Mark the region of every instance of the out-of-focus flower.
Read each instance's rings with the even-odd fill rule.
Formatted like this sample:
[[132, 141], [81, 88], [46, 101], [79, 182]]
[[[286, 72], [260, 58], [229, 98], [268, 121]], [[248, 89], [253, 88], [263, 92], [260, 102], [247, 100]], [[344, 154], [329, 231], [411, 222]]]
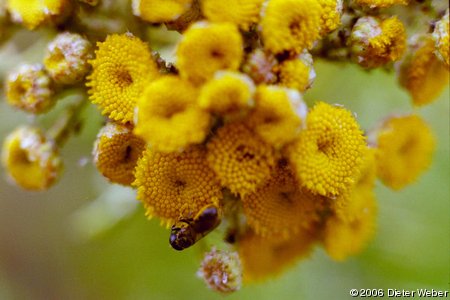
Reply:
[[343, 0], [318, 0], [318, 1], [322, 8], [321, 17], [322, 21], [321, 22], [321, 34], [322, 36], [335, 30], [341, 23], [341, 17], [343, 10]]
[[197, 276], [204, 280], [208, 287], [213, 290], [223, 293], [229, 293], [234, 292], [240, 289], [242, 284], [242, 268], [238, 254], [235, 252], [216, 250], [214, 247], [211, 251], [206, 253], [202, 261], [200, 268], [197, 273]]
[[305, 51], [294, 59], [288, 59], [279, 64], [276, 68], [278, 74], [279, 80], [280, 85], [295, 89], [303, 93], [311, 86], [314, 80], [316, 75], [313, 66], [312, 56], [306, 51]]
[[270, 0], [263, 13], [261, 22], [263, 42], [265, 48], [274, 53], [281, 53], [285, 51], [296, 53], [300, 53], [305, 49], [310, 49], [315, 41], [320, 37], [321, 23], [321, 17], [322, 9], [319, 2], [311, 0]]
[[132, 0], [132, 6], [134, 15], [138, 16], [144, 20], [153, 23], [161, 23], [165, 22], [174, 21], [190, 8], [193, 0]]
[[353, 0], [356, 4], [365, 7], [373, 9], [376, 8], [384, 8], [389, 7], [395, 5], [407, 5], [409, 2], [409, 0]]
[[255, 87], [251, 79], [247, 76], [238, 72], [218, 71], [212, 80], [208, 81], [202, 88], [198, 101], [200, 107], [214, 114], [225, 116], [227, 120], [241, 118], [247, 114], [250, 108], [254, 106], [253, 95]]
[[2, 158], [2, 162], [9, 176], [16, 184], [25, 189], [30, 190], [46, 190], [56, 182], [60, 175], [62, 168], [62, 164], [57, 147], [52, 140], [49, 140], [40, 129], [32, 127], [24, 126], [18, 128], [8, 135], [3, 144]]
[[238, 0], [225, 1], [207, 0], [202, 0], [202, 10], [207, 19], [212, 22], [229, 22], [235, 24], [245, 30], [248, 30], [250, 26], [258, 21], [260, 13], [264, 0], [244, 0], [246, 1]]
[[222, 185], [230, 189], [232, 193], [244, 196], [248, 193], [255, 191], [257, 187], [269, 178], [271, 173], [271, 169], [275, 163], [275, 155], [272, 148], [264, 142], [242, 123], [229, 123], [219, 129], [214, 137], [207, 144], [208, 151], [207, 158], [209, 165], [217, 175]]
[[255, 95], [256, 106], [247, 119], [246, 122], [265, 142], [277, 149], [294, 140], [298, 135], [300, 131], [302, 123], [306, 117], [307, 108], [300, 94], [295, 90], [288, 89], [274, 85], [270, 86], [260, 85], [257, 89]]
[[405, 29], [401, 21], [396, 16], [383, 20], [370, 16], [359, 18], [353, 28], [350, 39], [350, 43], [352, 54], [357, 63], [364, 67], [369, 68], [378, 67], [397, 60], [401, 58], [406, 48], [406, 36]]
[[182, 217], [191, 217], [197, 214], [202, 207], [209, 204], [218, 204], [222, 197], [221, 188], [214, 173], [208, 166], [206, 160], [206, 151], [200, 146], [194, 146], [180, 153], [170, 153], [166, 154], [157, 152], [148, 147], [138, 162], [135, 173], [136, 179], [132, 185], [137, 188], [137, 198], [143, 202], [148, 217], [159, 217], [164, 224], [168, 225], [172, 225]]
[[189, 27], [178, 46], [177, 53], [177, 66], [180, 72], [181, 77], [189, 80], [196, 84], [200, 84], [213, 77], [214, 73], [219, 70], [237, 70], [242, 60], [243, 54], [242, 38], [236, 26], [229, 23], [216, 23], [198, 22]]
[[90, 69], [88, 61], [93, 56], [91, 43], [88, 40], [77, 34], [67, 32], [59, 34], [48, 46], [46, 55], [44, 59], [44, 63], [46, 70], [54, 81], [61, 84], [74, 84], [81, 81]]
[[22, 24], [26, 27], [31, 30], [44, 23], [61, 21], [66, 16], [67, 16], [71, 9], [71, 4], [69, 0], [7, 0], [7, 7], [11, 15], [12, 20], [17, 23]]
[[96, 58], [90, 61], [93, 68], [92, 73], [87, 77], [90, 96], [91, 101], [102, 109], [102, 113], [111, 119], [123, 123], [131, 123], [132, 121], [137, 99], [139, 98], [147, 84], [159, 76], [156, 64], [153, 60], [147, 44], [143, 42], [138, 38], [129, 33], [120, 35], [116, 34], [108, 36], [104, 42], [97, 43], [98, 48], [95, 52]]
[[399, 79], [400, 83], [411, 95], [413, 103], [418, 106], [428, 104], [435, 100], [449, 83], [449, 71], [443, 62], [436, 57], [435, 52], [435, 44], [430, 35], [417, 36], [412, 39], [410, 48], [410, 52], [401, 64], [399, 68]]
[[278, 240], [283, 239], [291, 239], [300, 232], [305, 229], [312, 229], [316, 225], [320, 223], [321, 215], [326, 210], [328, 202], [325, 197], [314, 195], [306, 189], [301, 188], [290, 168], [286, 166], [279, 166], [273, 173], [270, 179], [263, 185], [258, 188], [255, 192], [247, 194], [242, 200], [244, 212], [248, 225], [259, 235], [268, 239]]
[[200, 143], [204, 140], [209, 129], [210, 117], [208, 113], [204, 111], [197, 105], [198, 89], [189, 82], [183, 80], [175, 76], [170, 75], [160, 78], [149, 85], [139, 99], [136, 116], [136, 126], [134, 131], [137, 135], [142, 137], [151, 147], [158, 151], [167, 152], [173, 152], [182, 150], [191, 144]]
[[416, 115], [408, 115], [410, 116], [393, 117], [386, 119], [376, 132], [376, 138], [377, 150], [376, 155], [377, 163], [377, 175], [386, 185], [396, 190], [400, 189], [416, 180], [423, 171], [430, 165], [435, 146], [435, 140], [430, 128], [420, 116]]
[[360, 170], [362, 160], [362, 156], [366, 146], [364, 136], [351, 112], [342, 107], [330, 105], [319, 101], [307, 115], [306, 124], [306, 128], [300, 132], [298, 139], [290, 149], [290, 160], [302, 185], [313, 192], [326, 196], [335, 196], [340, 194], [349, 188]]
[[445, 14], [439, 21], [435, 23], [435, 27], [432, 36], [435, 42], [436, 54], [440, 60], [441, 59], [446, 65], [448, 69], [449, 66], [449, 46], [450, 48], [449, 39], [449, 9], [447, 9]]
[[282, 240], [270, 238], [264, 238], [256, 234], [252, 230], [248, 230], [244, 235], [239, 238], [238, 243], [238, 249], [243, 268], [243, 278], [244, 282], [251, 282], [260, 281], [279, 274], [286, 269], [293, 266], [297, 261], [308, 256], [316, 239], [314, 234], [306, 230], [302, 230], [295, 236], [288, 240]]
[[137, 164], [137, 160], [141, 157], [145, 147], [145, 142], [141, 139], [133, 134], [130, 128], [123, 125], [110, 122], [100, 130], [95, 143], [93, 152], [94, 162], [101, 174], [107, 178], [112, 182], [124, 185], [131, 185], [135, 178], [134, 175], [134, 170]]
[[52, 81], [48, 74], [44, 71], [44, 66], [40, 64], [36, 64], [30, 65], [26, 64], [20, 66], [18, 70], [9, 74], [6, 81], [6, 95], [8, 103], [12, 106], [30, 113], [37, 114], [48, 111], [55, 104], [54, 89]]

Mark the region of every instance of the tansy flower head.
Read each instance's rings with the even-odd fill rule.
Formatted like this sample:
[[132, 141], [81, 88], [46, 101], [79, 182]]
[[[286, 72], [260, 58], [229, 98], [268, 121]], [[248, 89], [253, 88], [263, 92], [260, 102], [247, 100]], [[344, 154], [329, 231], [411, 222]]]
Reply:
[[248, 230], [244, 235], [239, 238], [238, 243], [238, 248], [239, 256], [241, 260], [243, 268], [243, 278], [244, 282], [251, 282], [260, 281], [279, 274], [286, 269], [293, 266], [299, 259], [307, 257], [311, 251], [315, 240], [315, 235], [307, 230], [302, 230], [295, 236], [288, 240], [268, 239], [255, 234], [252, 230]]
[[165, 22], [174, 21], [190, 8], [193, 0], [132, 0], [132, 7], [134, 15], [138, 16], [144, 20], [149, 22], [156, 23], [161, 23]]
[[139, 99], [138, 103], [135, 133], [143, 138], [152, 147], [157, 151], [168, 152], [179, 151], [191, 144], [200, 143], [204, 140], [208, 131], [210, 118], [209, 114], [198, 107], [197, 103], [198, 89], [190, 83], [175, 76], [165, 76], [155, 81], [149, 85]]
[[21, 23], [26, 27], [31, 30], [44, 23], [51, 22], [58, 22], [64, 18], [70, 10], [71, 4], [69, 0], [7, 0], [7, 7], [11, 15], [12, 20], [17, 23]]
[[290, 169], [287, 167], [278, 167], [269, 180], [263, 185], [259, 187], [256, 191], [245, 196], [242, 200], [244, 212], [248, 224], [257, 234], [269, 239], [270, 238], [275, 240], [292, 238], [302, 230], [313, 228], [313, 225], [320, 223], [320, 215], [325, 211], [328, 203], [324, 197], [312, 194], [308, 191], [300, 187]]
[[256, 106], [246, 121], [249, 126], [254, 129], [259, 136], [266, 142], [276, 148], [280, 148], [296, 138], [300, 132], [302, 121], [306, 116], [307, 108], [301, 96], [297, 91], [275, 86], [269, 86], [259, 85], [255, 94]]
[[243, 196], [248, 193], [255, 191], [257, 187], [269, 178], [271, 173], [271, 169], [275, 162], [274, 155], [272, 148], [264, 142], [242, 123], [229, 123], [218, 130], [216, 134], [207, 145], [208, 149], [207, 159], [209, 165], [216, 173], [222, 185], [230, 189], [232, 193]]
[[6, 97], [9, 104], [27, 112], [36, 114], [45, 112], [51, 108], [55, 103], [54, 92], [51, 79], [45, 71], [43, 65], [37, 64], [32, 65], [21, 65], [18, 70], [9, 74], [6, 81]]
[[376, 150], [372, 148], [367, 148], [363, 157], [363, 162], [361, 172], [357, 177], [353, 186], [346, 192], [330, 202], [333, 204], [333, 210], [336, 216], [343, 221], [350, 222], [358, 218], [359, 218], [364, 205], [366, 205], [367, 199], [372, 198], [375, 202], [375, 194], [374, 192], [376, 176], [376, 169], [375, 154]]
[[330, 257], [337, 261], [341, 261], [347, 258], [348, 256], [357, 254], [365, 247], [372, 237], [375, 231], [377, 210], [376, 202], [373, 196], [359, 199], [358, 207], [359, 215], [350, 221], [345, 221], [335, 216], [331, 216], [327, 221], [324, 229], [323, 238], [323, 242], [325, 249]]
[[321, 27], [321, 17], [322, 9], [319, 3], [313, 0], [270, 0], [263, 14], [262, 19], [260, 24], [262, 28], [262, 36], [265, 48], [274, 53], [281, 53], [285, 51], [296, 53], [301, 53], [303, 49], [310, 49], [315, 41], [319, 38]]
[[177, 50], [177, 66], [182, 77], [191, 81], [196, 84], [201, 83], [213, 77], [215, 72], [222, 69], [236, 70], [239, 68], [243, 55], [242, 38], [236, 26], [229, 23], [215, 23], [199, 22], [194, 24], [185, 32]]
[[150, 147], [146, 149], [136, 168], [135, 175], [136, 179], [133, 184], [137, 189], [137, 198], [142, 201], [147, 211], [147, 216], [151, 217], [155, 216], [161, 218], [162, 222], [171, 225], [177, 221], [181, 217], [191, 217], [197, 214], [201, 208], [209, 204], [213, 204], [218, 205], [222, 197], [221, 188], [212, 170], [208, 167], [205, 157], [205, 150], [199, 146], [194, 146], [181, 153], [169, 153], [167, 154], [156, 152]]
[[364, 67], [371, 68], [378, 67], [390, 62], [398, 60], [403, 54], [406, 48], [406, 34], [403, 24], [395, 16], [382, 21], [374, 17], [369, 16], [360, 18], [353, 27], [350, 39], [351, 49], [353, 55], [357, 63]]
[[134, 180], [134, 170], [138, 159], [141, 157], [145, 147], [145, 143], [143, 140], [132, 134], [131, 130], [126, 126], [111, 122], [102, 128], [99, 133], [93, 149], [94, 162], [101, 174], [112, 182], [126, 185], [130, 185]]
[[243, 29], [248, 30], [251, 24], [258, 22], [261, 9], [264, 0], [236, 0], [226, 1], [206, 0], [202, 0], [202, 10], [207, 19], [213, 22], [229, 22], [237, 25]]
[[93, 103], [98, 105], [102, 109], [102, 113], [111, 119], [123, 123], [131, 123], [133, 119], [133, 114], [137, 99], [141, 94], [147, 84], [159, 76], [156, 64], [152, 59], [148, 46], [138, 38], [129, 33], [120, 35], [116, 34], [108, 36], [105, 41], [97, 44], [98, 48], [95, 52], [96, 56], [94, 60], [90, 61], [94, 70], [88, 77], [89, 82], [86, 84], [89, 88], [90, 98]]
[[290, 160], [302, 185], [313, 192], [326, 196], [334, 196], [338, 195], [348, 188], [353, 183], [355, 176], [359, 173], [362, 160], [362, 156], [365, 149], [365, 138], [351, 112], [339, 106], [333, 106], [319, 101], [307, 115], [306, 124], [306, 129], [301, 131], [298, 139], [290, 149]]
[[430, 165], [435, 146], [435, 141], [431, 130], [422, 118], [417, 115], [411, 115], [400, 117], [392, 117], [384, 121], [377, 134], [377, 150], [376, 154], [377, 168], [377, 176], [388, 186], [397, 190], [415, 181], [422, 172]]
[[340, 25], [341, 21], [340, 19], [342, 14], [343, 8], [343, 0], [318, 0], [318, 1], [322, 8], [321, 17], [321, 34], [322, 36], [333, 31]]
[[401, 85], [410, 93], [413, 103], [419, 106], [428, 104], [437, 98], [448, 84], [449, 82], [449, 71], [445, 64], [438, 59], [435, 54], [435, 45], [430, 35], [426, 35], [424, 36], [414, 37], [411, 46], [411, 52], [402, 63], [399, 69], [399, 80]]
[[407, 5], [409, 1], [410, 0], [353, 0], [356, 4], [365, 7], [372, 9], [377, 8], [384, 8], [389, 7], [395, 5]]
[[43, 132], [37, 128], [23, 126], [18, 128], [9, 135], [4, 141], [2, 155], [2, 163], [11, 179], [21, 187], [28, 190], [45, 190], [54, 184], [59, 177], [62, 169], [62, 163], [56, 146], [52, 141], [47, 139]]
[[278, 74], [279, 80], [280, 85], [290, 88], [296, 89], [301, 92], [305, 92], [311, 85], [316, 75], [313, 66], [312, 56], [305, 50], [301, 55], [293, 59], [288, 59], [279, 64], [276, 68]]
[[213, 79], [206, 83], [202, 88], [198, 102], [200, 107], [210, 112], [221, 116], [225, 116], [228, 119], [235, 119], [244, 116], [254, 104], [252, 97], [255, 89], [253, 82], [248, 76], [237, 72], [223, 71], [218, 71], [215, 75]]
[[448, 69], [449, 65], [449, 46], [450, 48], [449, 41], [449, 9], [447, 9], [445, 14], [439, 21], [435, 23], [435, 27], [432, 36], [435, 42], [436, 54], [438, 58], [442, 60], [446, 65]]
[[206, 253], [202, 261], [200, 268], [197, 273], [198, 277], [202, 278], [210, 289], [223, 293], [230, 293], [239, 290], [242, 284], [242, 268], [238, 254], [235, 252], [216, 250], [214, 247], [210, 252]]
[[77, 34], [66, 32], [58, 35], [48, 46], [46, 55], [44, 59], [44, 64], [47, 71], [54, 81], [61, 84], [74, 84], [82, 80], [89, 70], [90, 68], [88, 60], [92, 58], [92, 45], [88, 40]]

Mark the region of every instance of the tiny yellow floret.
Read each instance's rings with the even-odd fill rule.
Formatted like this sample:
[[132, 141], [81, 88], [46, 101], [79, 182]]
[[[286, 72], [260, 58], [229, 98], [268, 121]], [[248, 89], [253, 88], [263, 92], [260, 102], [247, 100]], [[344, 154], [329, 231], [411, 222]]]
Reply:
[[58, 21], [64, 17], [70, 11], [71, 5], [70, 0], [7, 0], [7, 8], [11, 15], [12, 20], [17, 23], [22, 24], [27, 28], [31, 30], [44, 23]]
[[191, 7], [193, 0], [132, 0], [132, 7], [134, 15], [138, 16], [144, 20], [153, 23], [160, 23], [172, 21], [176, 20], [179, 17]]
[[260, 22], [262, 29], [262, 36], [265, 48], [274, 53], [281, 53], [286, 51], [296, 53], [300, 53], [305, 49], [310, 49], [315, 41], [319, 39], [322, 21], [321, 17], [322, 9], [320, 3], [314, 0], [270, 0]]
[[218, 130], [215, 136], [211, 139], [207, 145], [208, 151], [207, 158], [209, 166], [215, 171], [222, 185], [230, 189], [232, 193], [243, 196], [256, 190], [259, 185], [264, 183], [271, 176], [271, 169], [275, 163], [274, 153], [272, 148], [264, 142], [242, 123], [229, 123]]
[[145, 142], [141, 139], [133, 134], [130, 128], [124, 125], [110, 122], [101, 129], [97, 136], [93, 152], [94, 162], [101, 174], [107, 178], [112, 182], [128, 186], [134, 181], [134, 170], [138, 159], [141, 157], [145, 147]]
[[289, 150], [290, 154], [290, 160], [302, 185], [314, 193], [326, 196], [336, 196], [340, 194], [351, 186], [360, 170], [363, 155], [366, 147], [365, 138], [359, 126], [351, 112], [340, 106], [335, 106], [322, 102], [318, 102], [308, 114], [306, 120], [306, 128], [300, 132], [299, 137]]
[[238, 26], [244, 30], [248, 30], [251, 25], [258, 22], [260, 13], [264, 0], [234, 0], [228, 1], [206, 0], [202, 0], [202, 10], [207, 19], [212, 22], [229, 22]]
[[93, 68], [92, 72], [88, 77], [89, 82], [86, 84], [89, 88], [90, 100], [99, 106], [103, 114], [107, 116], [111, 119], [123, 123], [131, 123], [133, 119], [134, 110], [138, 99], [147, 85], [153, 80], [157, 78], [159, 74], [156, 64], [153, 60], [148, 46], [138, 38], [129, 33], [119, 35], [119, 34], [109, 35], [104, 42], [97, 43], [98, 49], [95, 51], [96, 57], [90, 62]]
[[177, 48], [177, 66], [180, 72], [181, 77], [189, 80], [195, 84], [200, 84], [213, 77], [215, 72], [219, 70], [226, 70], [236, 71], [239, 67], [243, 57], [243, 41], [238, 29], [235, 25], [228, 23], [217, 23], [197, 22], [190, 26], [184, 34]]
[[136, 116], [136, 126], [134, 130], [135, 134], [142, 137], [147, 143], [157, 151], [166, 152], [180, 151], [192, 144], [197, 144], [202, 142], [208, 133], [210, 121], [210, 115], [199, 107], [197, 103], [198, 93], [198, 89], [190, 83], [172, 75], [168, 75], [160, 78], [149, 85], [142, 94], [138, 101]]
[[213, 204], [218, 205], [222, 197], [221, 188], [214, 173], [208, 166], [205, 158], [206, 152], [202, 146], [194, 146], [181, 153], [170, 153], [166, 154], [157, 152], [148, 146], [141, 159], [139, 159], [135, 174], [136, 179], [132, 185], [137, 188], [137, 197], [144, 205], [148, 217], [159, 217], [164, 224], [171, 225], [178, 221], [182, 217], [194, 217], [204, 205]]

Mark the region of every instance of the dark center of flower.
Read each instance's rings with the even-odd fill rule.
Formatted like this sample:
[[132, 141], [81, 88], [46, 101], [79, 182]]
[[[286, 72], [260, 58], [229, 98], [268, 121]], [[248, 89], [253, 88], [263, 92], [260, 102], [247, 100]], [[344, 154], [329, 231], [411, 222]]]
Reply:
[[121, 88], [125, 88], [129, 86], [133, 83], [133, 80], [130, 74], [127, 70], [121, 69], [117, 71], [115, 75], [115, 83], [121, 87]]

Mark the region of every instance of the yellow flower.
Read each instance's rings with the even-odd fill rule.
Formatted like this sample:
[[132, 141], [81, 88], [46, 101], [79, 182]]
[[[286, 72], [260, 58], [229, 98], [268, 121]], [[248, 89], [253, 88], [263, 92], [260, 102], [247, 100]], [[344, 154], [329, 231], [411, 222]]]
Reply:
[[249, 230], [238, 240], [238, 250], [243, 268], [243, 278], [244, 282], [251, 282], [260, 281], [279, 274], [289, 267], [291, 267], [299, 260], [306, 257], [310, 254], [316, 238], [314, 234], [306, 230], [302, 230], [299, 234], [288, 240], [267, 239], [255, 234], [253, 231]]
[[296, 53], [301, 53], [303, 49], [310, 49], [315, 41], [320, 37], [322, 8], [318, 2], [314, 0], [270, 0], [268, 4], [260, 24], [262, 28], [262, 36], [265, 48], [274, 53], [281, 53], [285, 51]]
[[246, 121], [249, 126], [254, 129], [259, 136], [267, 143], [277, 148], [279, 148], [292, 141], [297, 137], [301, 129], [301, 125], [306, 116], [307, 108], [300, 95], [297, 91], [275, 86], [269, 86], [259, 85], [256, 91], [255, 96], [256, 107], [251, 113]]
[[149, 85], [139, 99], [136, 117], [136, 126], [134, 130], [135, 134], [141, 136], [152, 147], [157, 151], [168, 152], [179, 151], [191, 144], [200, 143], [204, 140], [209, 129], [210, 117], [208, 113], [200, 109], [197, 104], [198, 90], [192, 84], [177, 77], [168, 75], [160, 78]]
[[449, 71], [445, 64], [438, 59], [434, 53], [435, 49], [434, 40], [428, 35], [418, 37], [413, 41], [412, 52], [402, 63], [400, 68], [399, 79], [400, 83], [411, 95], [413, 103], [418, 106], [428, 104], [435, 100], [449, 83]]
[[224, 251], [213, 249], [207, 253], [206, 253], [202, 261], [201, 266], [197, 273], [197, 276], [203, 279], [209, 288], [215, 291], [220, 292], [225, 294], [234, 292], [240, 289], [242, 284], [242, 268], [239, 257], [237, 252]]
[[93, 150], [94, 162], [101, 174], [112, 182], [124, 185], [131, 185], [135, 178], [134, 175], [134, 170], [138, 159], [141, 157], [145, 147], [145, 142], [141, 139], [132, 134], [131, 130], [126, 126], [110, 122], [99, 131]]
[[91, 101], [102, 109], [102, 113], [111, 119], [123, 123], [131, 123], [133, 119], [133, 115], [137, 100], [147, 84], [159, 76], [156, 64], [152, 59], [148, 46], [138, 38], [129, 33], [120, 35], [116, 34], [108, 36], [105, 41], [97, 44], [98, 48], [95, 59], [90, 62], [93, 68], [92, 72], [88, 77], [89, 82], [86, 85], [90, 88], [89, 92]]
[[227, 117], [227, 119], [234, 119], [245, 116], [254, 104], [252, 97], [255, 89], [253, 82], [248, 76], [237, 72], [223, 71], [218, 71], [215, 75], [213, 79], [206, 83], [202, 88], [198, 101], [201, 108], [218, 115]]
[[406, 36], [405, 29], [401, 21], [395, 16], [382, 21], [374, 17], [360, 17], [353, 27], [350, 40], [352, 53], [357, 63], [366, 68], [374, 68], [398, 60], [404, 54], [406, 47]]
[[264, 183], [270, 176], [272, 168], [275, 162], [273, 150], [242, 123], [230, 123], [220, 128], [207, 145], [208, 151], [207, 158], [209, 166], [215, 171], [222, 185], [230, 189], [232, 193], [243, 196], [256, 190], [259, 185]]
[[313, 66], [312, 56], [306, 51], [294, 59], [288, 59], [279, 64], [276, 68], [278, 73], [279, 79], [279, 84], [286, 87], [296, 89], [303, 93], [311, 86], [314, 79], [316, 75]]
[[336, 216], [332, 216], [327, 220], [324, 231], [323, 243], [328, 255], [337, 261], [341, 261], [347, 258], [348, 256], [356, 254], [363, 250], [374, 234], [376, 225], [377, 206], [373, 196], [361, 198], [358, 207], [359, 214], [352, 221], [344, 221]]
[[409, 0], [354, 0], [354, 2], [358, 5], [365, 7], [372, 8], [382, 8], [389, 7], [395, 5], [407, 5], [409, 2]]
[[436, 51], [436, 55], [446, 64], [447, 68], [449, 67], [449, 46], [450, 48], [449, 41], [449, 9], [447, 9], [445, 15], [437, 22], [436, 22], [434, 30], [432, 36], [435, 42]]
[[6, 0], [8, 9], [14, 22], [23, 24], [26, 27], [31, 30], [44, 23], [55, 21], [56, 22], [65, 17], [70, 10], [71, 3], [67, 0]]
[[396, 190], [400, 189], [416, 180], [421, 173], [430, 165], [435, 146], [435, 140], [431, 130], [422, 118], [417, 115], [410, 115], [401, 117], [392, 117], [384, 121], [377, 134], [377, 151], [376, 155], [377, 167], [377, 175], [386, 185]]
[[6, 94], [7, 102], [12, 106], [30, 113], [38, 114], [48, 111], [56, 102], [54, 96], [54, 90], [51, 79], [45, 71], [43, 65], [37, 64], [32, 65], [21, 65], [17, 71], [9, 74], [6, 81]]
[[179, 17], [191, 7], [193, 0], [132, 0], [132, 7], [134, 15], [138, 16], [144, 20], [149, 22], [156, 23], [161, 23], [175, 20]]
[[355, 220], [360, 214], [363, 207], [370, 197], [375, 202], [375, 194], [374, 192], [376, 176], [376, 169], [375, 154], [376, 150], [372, 148], [367, 148], [364, 155], [362, 169], [361, 173], [357, 177], [355, 183], [350, 190], [346, 192], [332, 201], [333, 205], [333, 210], [336, 216], [341, 220], [348, 222]]
[[171, 225], [178, 221], [180, 217], [192, 217], [198, 213], [200, 209], [209, 204], [219, 205], [222, 197], [221, 188], [212, 170], [208, 167], [205, 157], [206, 154], [204, 148], [195, 146], [188, 149], [181, 153], [169, 153], [167, 154], [156, 152], [150, 147], [146, 149], [136, 168], [135, 175], [136, 179], [133, 184], [137, 189], [137, 198], [143, 202], [148, 217], [155, 216], [161, 218], [161, 221], [167, 225]]
[[321, 16], [321, 35], [324, 35], [333, 31], [342, 23], [340, 19], [342, 14], [343, 8], [343, 0], [318, 0], [317, 2], [321, 5], [322, 9]]
[[92, 57], [92, 45], [88, 40], [77, 34], [66, 32], [58, 35], [56, 37], [48, 46], [46, 55], [44, 59], [44, 64], [47, 71], [54, 81], [61, 84], [74, 84], [83, 80], [90, 68], [88, 62]]
[[6, 137], [3, 145], [2, 158], [2, 162], [12, 180], [21, 187], [28, 190], [46, 190], [56, 182], [59, 177], [62, 170], [62, 164], [57, 147], [53, 141], [47, 139], [43, 132], [37, 128], [24, 126], [18, 128]]
[[243, 56], [242, 38], [236, 26], [229, 23], [217, 23], [197, 22], [189, 27], [179, 44], [177, 50], [177, 66], [180, 72], [181, 77], [189, 80], [196, 84], [199, 84], [213, 77], [216, 71], [225, 69], [232, 70], [238, 70]]
[[364, 136], [351, 112], [339, 106], [333, 106], [319, 101], [308, 114], [306, 121], [306, 129], [301, 131], [298, 139], [290, 149], [290, 160], [302, 185], [313, 192], [326, 196], [337, 196], [349, 188], [360, 170], [360, 166], [362, 162], [362, 157], [366, 146]]
[[260, 13], [264, 0], [234, 0], [228, 1], [206, 0], [202, 0], [202, 10], [207, 19], [212, 22], [229, 22], [239, 26], [244, 30], [248, 30], [251, 25], [258, 22]]
[[315, 225], [319, 224], [321, 220], [321, 215], [328, 206], [328, 201], [324, 197], [311, 194], [307, 189], [302, 189], [288, 166], [279, 166], [266, 183], [258, 188], [255, 192], [247, 194], [242, 200], [243, 208], [247, 223], [257, 234], [268, 239], [273, 239], [275, 240], [292, 238], [301, 231], [305, 229], [313, 229]]

